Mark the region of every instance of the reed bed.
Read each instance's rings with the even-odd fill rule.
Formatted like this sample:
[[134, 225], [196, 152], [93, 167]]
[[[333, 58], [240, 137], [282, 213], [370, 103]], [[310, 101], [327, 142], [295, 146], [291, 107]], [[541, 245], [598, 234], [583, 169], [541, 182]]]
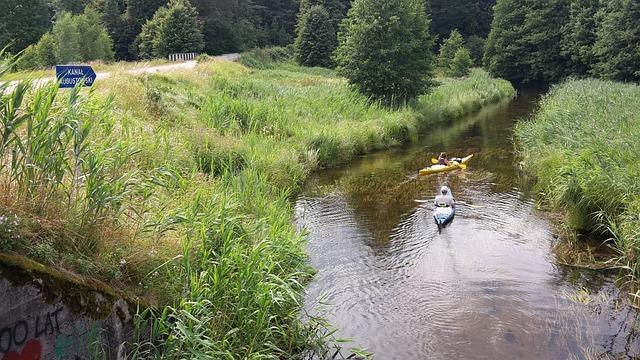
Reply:
[[467, 113], [485, 104], [514, 96], [514, 89], [505, 81], [492, 79], [478, 69], [467, 79], [447, 81], [414, 104], [392, 109], [371, 102], [349, 88], [346, 82], [327, 69], [305, 69], [288, 62], [275, 63], [265, 57], [254, 59], [253, 68], [225, 61], [204, 61], [193, 71], [159, 75], [119, 75], [97, 84], [93, 91], [58, 91], [53, 84], [36, 89], [27, 81], [0, 97], [3, 141], [0, 153], [1, 166], [0, 250], [24, 254], [47, 264], [94, 276], [138, 296], [158, 308], [153, 328], [159, 342], [137, 345], [135, 358], [262, 359], [340, 357], [339, 342], [328, 341], [333, 335], [321, 318], [300, 321], [303, 286], [313, 276], [304, 252], [304, 236], [292, 225], [292, 199], [311, 172], [345, 163], [362, 154], [412, 141], [427, 124]]
[[524, 167], [537, 177], [537, 187], [543, 200], [554, 208], [566, 210], [568, 214], [568, 225], [574, 229], [596, 233], [611, 237], [618, 252], [618, 260], [610, 266], [621, 269], [622, 280], [637, 301], [640, 275], [638, 260], [640, 253], [640, 165], [635, 159], [640, 152], [640, 86], [592, 79], [588, 80], [570, 80], [553, 88], [541, 102], [539, 110], [531, 120], [519, 124], [516, 131], [517, 143], [524, 160]]

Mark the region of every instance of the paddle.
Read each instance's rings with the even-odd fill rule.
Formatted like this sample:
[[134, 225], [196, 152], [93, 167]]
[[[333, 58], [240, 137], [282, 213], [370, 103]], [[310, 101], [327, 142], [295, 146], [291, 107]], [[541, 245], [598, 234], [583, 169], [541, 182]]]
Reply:
[[440, 162], [435, 158], [431, 158], [431, 163], [433, 164], [437, 164]]

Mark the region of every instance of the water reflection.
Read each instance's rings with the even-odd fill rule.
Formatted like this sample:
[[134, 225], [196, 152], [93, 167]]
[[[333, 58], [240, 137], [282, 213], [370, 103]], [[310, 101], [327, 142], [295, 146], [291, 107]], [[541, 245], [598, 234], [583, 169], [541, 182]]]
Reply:
[[[518, 358], [527, 359], [589, 358], [604, 355], [626, 357], [640, 354], [634, 311], [620, 304], [611, 278], [600, 274], [573, 270], [556, 266], [550, 251], [554, 241], [551, 226], [535, 209], [526, 181], [516, 171], [511, 143], [514, 120], [530, 113], [537, 95], [524, 94], [516, 102], [494, 106], [449, 126], [436, 128], [427, 135], [421, 145], [368, 156], [347, 168], [329, 171], [314, 179], [297, 204], [297, 223], [309, 231], [309, 250], [312, 264], [320, 271], [308, 288], [306, 307], [312, 314], [321, 300], [332, 304], [327, 318], [340, 328], [338, 336], [354, 339], [356, 345], [372, 350], [378, 359]], [[416, 199], [430, 199], [441, 184], [448, 184], [458, 199], [464, 201], [453, 223], [439, 235], [432, 221], [430, 205], [417, 203]], [[420, 178], [415, 175], [441, 149], [456, 155], [476, 154], [467, 170]]]

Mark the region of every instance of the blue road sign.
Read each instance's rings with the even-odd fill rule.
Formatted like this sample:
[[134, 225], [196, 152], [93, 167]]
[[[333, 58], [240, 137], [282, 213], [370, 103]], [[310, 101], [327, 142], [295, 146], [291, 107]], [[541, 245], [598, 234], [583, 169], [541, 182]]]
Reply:
[[72, 88], [76, 86], [81, 80], [84, 80], [84, 86], [92, 86], [96, 78], [96, 74], [93, 69], [89, 66], [79, 65], [56, 65], [56, 77], [60, 83], [60, 88]]

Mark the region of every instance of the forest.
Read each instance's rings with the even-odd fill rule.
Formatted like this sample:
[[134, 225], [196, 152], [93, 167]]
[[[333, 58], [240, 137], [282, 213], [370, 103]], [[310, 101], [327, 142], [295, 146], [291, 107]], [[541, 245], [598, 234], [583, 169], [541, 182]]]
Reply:
[[[16, 54], [24, 50], [26, 57], [32, 57], [23, 67], [51, 66], [56, 62], [103, 60], [132, 60], [151, 57], [164, 57], [167, 52], [202, 52], [212, 55], [242, 51], [257, 47], [280, 46], [292, 44], [296, 37], [296, 25], [310, 7], [321, 5], [328, 13], [333, 31], [337, 33], [340, 22], [346, 15], [351, 5], [349, 0], [222, 0], [194, 0], [190, 1], [141, 0], [19, 0], [15, 1], [3, 1], [0, 11], [0, 46], [8, 48], [8, 52]], [[458, 0], [454, 1], [430, 0], [425, 6], [432, 19], [431, 31], [441, 40], [449, 36], [452, 30], [457, 29], [474, 44], [481, 44], [488, 34], [491, 20], [491, 10], [494, 0]], [[172, 9], [170, 16], [180, 27], [166, 25], [167, 32], [157, 30], [161, 18], [166, 17], [166, 9], [178, 6], [183, 10]], [[80, 41], [83, 47], [97, 45], [97, 49], [90, 54], [77, 54]], [[180, 43], [167, 44], [171, 37], [182, 38]], [[152, 42], [166, 44], [154, 51]], [[89, 24], [91, 28], [90, 34], [85, 37]], [[83, 34], [81, 42], [79, 34]]]

